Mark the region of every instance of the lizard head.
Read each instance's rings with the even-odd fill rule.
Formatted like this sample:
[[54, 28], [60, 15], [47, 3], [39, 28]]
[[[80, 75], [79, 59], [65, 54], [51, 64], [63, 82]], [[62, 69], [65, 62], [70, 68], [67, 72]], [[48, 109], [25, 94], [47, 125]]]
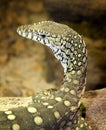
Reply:
[[[82, 63], [81, 63], [83, 60], [85, 64], [86, 60], [85, 58], [84, 60], [85, 54], [86, 56], [86, 50], [82, 40], [81, 36], [69, 27], [66, 25], [51, 21], [42, 21], [44, 22], [35, 23], [33, 24], [20, 26], [17, 30], [18, 34], [29, 39], [31, 39], [35, 41], [39, 42], [45, 45], [46, 45], [51, 48], [55, 56], [61, 63], [64, 69], [64, 72], [66, 72], [68, 68], [70, 69], [77, 68], [78, 66], [80, 67]], [[82, 61], [78, 61], [78, 56], [79, 57], [80, 60]], [[83, 59], [80, 59], [80, 58], [84, 58]], [[83, 55], [81, 54], [84, 53]], [[74, 64], [71, 64], [72, 63]]]
[[64, 40], [67, 39], [67, 35], [70, 30], [68, 26], [66, 25], [60, 24], [55, 22], [49, 21], [41, 21], [43, 22], [35, 23], [33, 24], [20, 26], [17, 30], [17, 31], [19, 34], [20, 35], [27, 38], [31, 39], [35, 41], [37, 41], [50, 47], [51, 46], [61, 46], [63, 38]]

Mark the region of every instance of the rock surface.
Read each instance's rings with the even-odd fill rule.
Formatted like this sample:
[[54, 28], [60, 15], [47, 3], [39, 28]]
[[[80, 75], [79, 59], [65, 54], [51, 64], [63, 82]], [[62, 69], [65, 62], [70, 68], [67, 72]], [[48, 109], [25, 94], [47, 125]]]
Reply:
[[106, 130], [106, 88], [102, 89], [93, 91], [86, 92], [84, 95], [84, 99], [83, 97], [82, 101], [86, 107], [86, 118], [93, 128], [93, 130]]
[[51, 17], [52, 17], [57, 21], [71, 21], [78, 22], [84, 20], [93, 22], [98, 23], [96, 22], [101, 23], [105, 23], [106, 21], [106, 1], [104, 0], [76, 0], [78, 1], [70, 0], [44, 0], [44, 4], [47, 10]]

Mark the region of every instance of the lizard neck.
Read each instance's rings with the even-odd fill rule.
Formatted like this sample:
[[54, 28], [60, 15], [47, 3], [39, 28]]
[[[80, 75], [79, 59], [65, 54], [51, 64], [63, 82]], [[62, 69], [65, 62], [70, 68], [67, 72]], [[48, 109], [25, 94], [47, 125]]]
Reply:
[[83, 67], [82, 68], [78, 70], [74, 70], [68, 71], [64, 73], [63, 88], [65, 88], [68, 84], [68, 87], [70, 91], [71, 93], [71, 91], [75, 93], [77, 93], [75, 94], [79, 97], [81, 97], [82, 94], [85, 88], [86, 82], [86, 67], [87, 66]]
[[[70, 90], [75, 90], [75, 91], [79, 97], [80, 97], [85, 87], [86, 74], [87, 62], [87, 53], [85, 44], [81, 37], [78, 35], [77, 34], [75, 38], [73, 41], [74, 41], [73, 44], [71, 44], [71, 47], [69, 47], [68, 43], [70, 43], [70, 42], [67, 42], [66, 45], [62, 46], [60, 50], [58, 50], [58, 54], [56, 51], [56, 53], [54, 52], [55, 57], [59, 60], [60, 60], [61, 63], [63, 67], [64, 71], [63, 87], [65, 88], [68, 85], [69, 90], [72, 91]], [[72, 40], [69, 41], [71, 41], [72, 42]]]

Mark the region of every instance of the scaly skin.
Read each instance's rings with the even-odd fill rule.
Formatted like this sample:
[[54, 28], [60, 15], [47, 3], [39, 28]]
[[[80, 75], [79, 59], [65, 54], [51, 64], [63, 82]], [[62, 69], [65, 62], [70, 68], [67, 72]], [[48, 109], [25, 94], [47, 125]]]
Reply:
[[35, 24], [20, 26], [17, 30], [18, 34], [22, 36], [33, 40], [41, 43], [51, 48], [55, 56], [61, 63], [63, 67], [64, 71], [64, 78], [63, 83], [60, 88], [59, 90], [55, 90], [51, 89], [42, 91], [43, 92], [38, 93], [32, 97], [24, 98], [1, 98], [0, 101], [2, 107], [0, 109], [0, 130], [91, 130], [91, 129], [84, 120], [84, 119], [80, 117], [78, 110], [80, 103], [80, 99], [84, 90], [86, 73], [87, 59], [86, 47], [84, 42], [80, 35], [69, 27], [65, 25], [50, 21], [45, 21]]

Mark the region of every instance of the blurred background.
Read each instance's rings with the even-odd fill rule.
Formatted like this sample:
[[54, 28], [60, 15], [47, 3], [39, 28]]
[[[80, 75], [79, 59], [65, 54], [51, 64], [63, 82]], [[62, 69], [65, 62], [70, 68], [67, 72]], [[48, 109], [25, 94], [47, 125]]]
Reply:
[[18, 26], [25, 24], [29, 24], [40, 21], [45, 20], [51, 20], [69, 25], [72, 28], [82, 35], [87, 45], [88, 53], [88, 65], [87, 82], [87, 86], [86, 90], [90, 90], [104, 88], [106, 83], [106, 51], [106, 0], [84, 0], [86, 1], [80, 0], [75, 1], [73, 0], [29, 0], [31, 1], [25, 0], [10, 0], [12, 1], [4, 0], [0, 0], [0, 96], [29, 96], [43, 89], [48, 88], [54, 87], [59, 88], [63, 78], [63, 70], [60, 64], [54, 57], [50, 49], [32, 41], [21, 37], [17, 34], [16, 30]]

